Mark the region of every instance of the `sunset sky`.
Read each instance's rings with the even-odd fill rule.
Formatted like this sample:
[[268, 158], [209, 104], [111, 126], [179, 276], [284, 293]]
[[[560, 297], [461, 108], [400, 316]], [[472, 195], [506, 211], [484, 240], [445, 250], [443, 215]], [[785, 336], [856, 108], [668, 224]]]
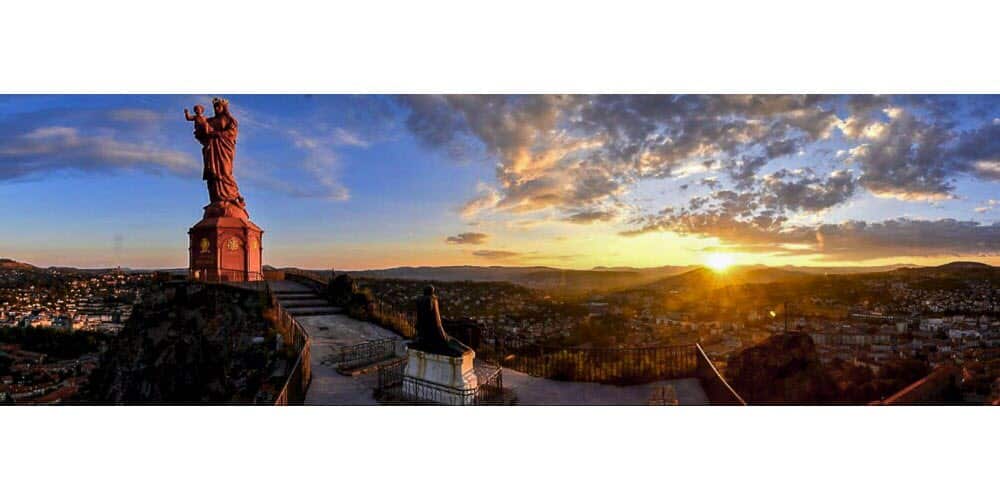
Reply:
[[[1000, 96], [793, 96], [545, 95], [429, 96], [227, 95], [240, 126], [235, 173], [252, 219], [264, 229], [264, 264], [316, 268], [359, 269], [414, 265], [544, 265], [569, 268], [703, 264], [712, 255], [724, 254], [736, 264], [865, 265], [896, 263], [934, 264], [960, 259], [1000, 263]], [[198, 102], [210, 109], [211, 96], [140, 95], [0, 96], [0, 256], [40, 265], [186, 267], [188, 228], [199, 220], [208, 195], [201, 177], [200, 152], [182, 112]]]

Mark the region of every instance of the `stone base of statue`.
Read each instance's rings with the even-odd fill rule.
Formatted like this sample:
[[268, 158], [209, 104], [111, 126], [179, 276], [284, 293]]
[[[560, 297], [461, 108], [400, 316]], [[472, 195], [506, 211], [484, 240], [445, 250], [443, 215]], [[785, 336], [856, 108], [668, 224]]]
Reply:
[[257, 281], [262, 279], [262, 249], [261, 240], [263, 231], [248, 218], [245, 208], [235, 204], [213, 204], [205, 207], [203, 219], [189, 229], [189, 275], [190, 279], [215, 282], [222, 281]]
[[410, 400], [436, 403], [446, 405], [473, 405], [478, 384], [473, 364], [476, 353], [471, 349], [466, 347], [457, 355], [438, 354], [409, 347], [407, 354], [407, 362], [402, 384], [402, 390], [404, 397]]

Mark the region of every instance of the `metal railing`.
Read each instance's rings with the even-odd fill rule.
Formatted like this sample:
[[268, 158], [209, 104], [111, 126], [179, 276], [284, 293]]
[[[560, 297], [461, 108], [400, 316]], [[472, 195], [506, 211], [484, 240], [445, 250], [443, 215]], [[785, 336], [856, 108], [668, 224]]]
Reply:
[[256, 282], [263, 281], [265, 276], [260, 272], [252, 271], [248, 271], [244, 269], [228, 268], [215, 268], [211, 269], [196, 269], [188, 271], [188, 278], [194, 281], [199, 281], [213, 283], [238, 282]]
[[695, 344], [697, 359], [697, 366], [695, 371], [695, 375], [699, 380], [710, 402], [714, 405], [747, 405], [743, 399], [728, 383], [715, 367], [711, 360], [699, 344]]
[[380, 365], [378, 369], [376, 396], [380, 402], [393, 404], [442, 404], [465, 405], [495, 405], [504, 403], [503, 376], [502, 368], [498, 366], [482, 365], [476, 367], [477, 387], [470, 389], [459, 389], [405, 376], [407, 361], [404, 357], [396, 361]]
[[311, 339], [307, 332], [289, 312], [283, 308], [267, 282], [213, 282], [201, 280], [207, 285], [224, 287], [239, 290], [245, 292], [256, 292], [262, 295], [275, 313], [275, 321], [278, 332], [281, 337], [281, 347], [292, 349], [295, 354], [295, 358], [282, 386], [273, 401], [273, 405], [301, 404], [305, 399], [306, 392], [311, 381]]
[[567, 381], [604, 383], [620, 385], [633, 385], [680, 378], [697, 378], [711, 403], [717, 405], [745, 405], [744, 401], [717, 370], [711, 360], [699, 344], [693, 344], [639, 348], [600, 348], [554, 347], [522, 340], [498, 338], [490, 342], [484, 342], [477, 351], [477, 357], [492, 361], [504, 367], [539, 377]]
[[304, 347], [300, 351], [282, 389], [276, 397], [273, 404], [276, 406], [286, 406], [290, 404], [300, 404], [305, 401], [305, 398], [311, 378], [311, 339], [306, 338]]
[[365, 366], [392, 358], [396, 354], [400, 340], [396, 339], [379, 339], [349, 346], [345, 346], [335, 350], [333, 354], [325, 359], [340, 369], [351, 369], [356, 367]]
[[540, 377], [568, 381], [607, 383], [622, 385], [640, 384], [667, 379], [688, 377], [695, 373], [698, 363], [697, 352], [694, 345], [685, 345], [639, 348], [604, 348], [554, 347], [526, 341], [500, 338], [491, 343], [486, 341], [477, 351], [477, 356], [517, 371]]
[[946, 364], [938, 367], [925, 377], [920, 379], [887, 398], [870, 403], [874, 405], [906, 405], [929, 404], [944, 404], [955, 401], [959, 396], [958, 381], [962, 372], [954, 365]]
[[379, 325], [396, 333], [404, 338], [410, 339], [415, 338], [416, 334], [415, 325], [416, 320], [415, 315], [397, 310], [394, 306], [377, 298], [371, 303], [370, 314], [374, 323]]
[[401, 387], [407, 361], [406, 358], [400, 358], [394, 361], [380, 365], [377, 371], [377, 376], [376, 397], [380, 399], [385, 399], [394, 388]]
[[291, 346], [298, 354], [282, 388], [274, 401], [274, 405], [279, 406], [291, 404], [300, 404], [305, 401], [306, 392], [311, 381], [311, 339], [306, 330], [301, 325], [280, 303], [268, 287], [268, 294], [272, 305], [275, 309], [279, 332], [282, 334], [284, 345]]
[[477, 372], [478, 386], [474, 398], [473, 405], [504, 404], [503, 378], [503, 369], [499, 366], [484, 366]]

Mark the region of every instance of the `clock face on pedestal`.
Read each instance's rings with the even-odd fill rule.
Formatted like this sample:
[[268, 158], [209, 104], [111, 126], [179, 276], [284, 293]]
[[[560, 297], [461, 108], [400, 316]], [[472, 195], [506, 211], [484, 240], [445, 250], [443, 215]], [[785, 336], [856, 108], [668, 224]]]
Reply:
[[210, 249], [211, 245], [210, 241], [206, 238], [202, 238], [199, 243], [201, 253], [208, 253]]
[[239, 250], [241, 245], [239, 239], [234, 237], [228, 239], [225, 244], [226, 249], [231, 251], [235, 251]]

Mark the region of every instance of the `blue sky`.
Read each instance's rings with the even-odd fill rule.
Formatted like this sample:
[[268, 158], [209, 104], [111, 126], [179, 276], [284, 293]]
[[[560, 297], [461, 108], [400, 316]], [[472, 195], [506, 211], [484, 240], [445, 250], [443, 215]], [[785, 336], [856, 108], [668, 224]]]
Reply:
[[[740, 263], [839, 265], [899, 262], [931, 263], [966, 258], [996, 263], [1000, 244], [1000, 130], [1000, 99], [988, 96], [369, 96], [229, 95], [231, 110], [240, 123], [235, 173], [252, 219], [264, 229], [265, 264], [350, 269], [414, 265], [548, 265], [577, 268], [624, 265], [644, 266], [701, 263], [706, 253], [727, 253]], [[137, 95], [0, 96], [0, 255], [40, 265], [185, 267], [188, 228], [198, 220], [208, 197], [200, 173], [200, 152], [182, 112], [198, 102], [210, 109], [211, 96]]]

